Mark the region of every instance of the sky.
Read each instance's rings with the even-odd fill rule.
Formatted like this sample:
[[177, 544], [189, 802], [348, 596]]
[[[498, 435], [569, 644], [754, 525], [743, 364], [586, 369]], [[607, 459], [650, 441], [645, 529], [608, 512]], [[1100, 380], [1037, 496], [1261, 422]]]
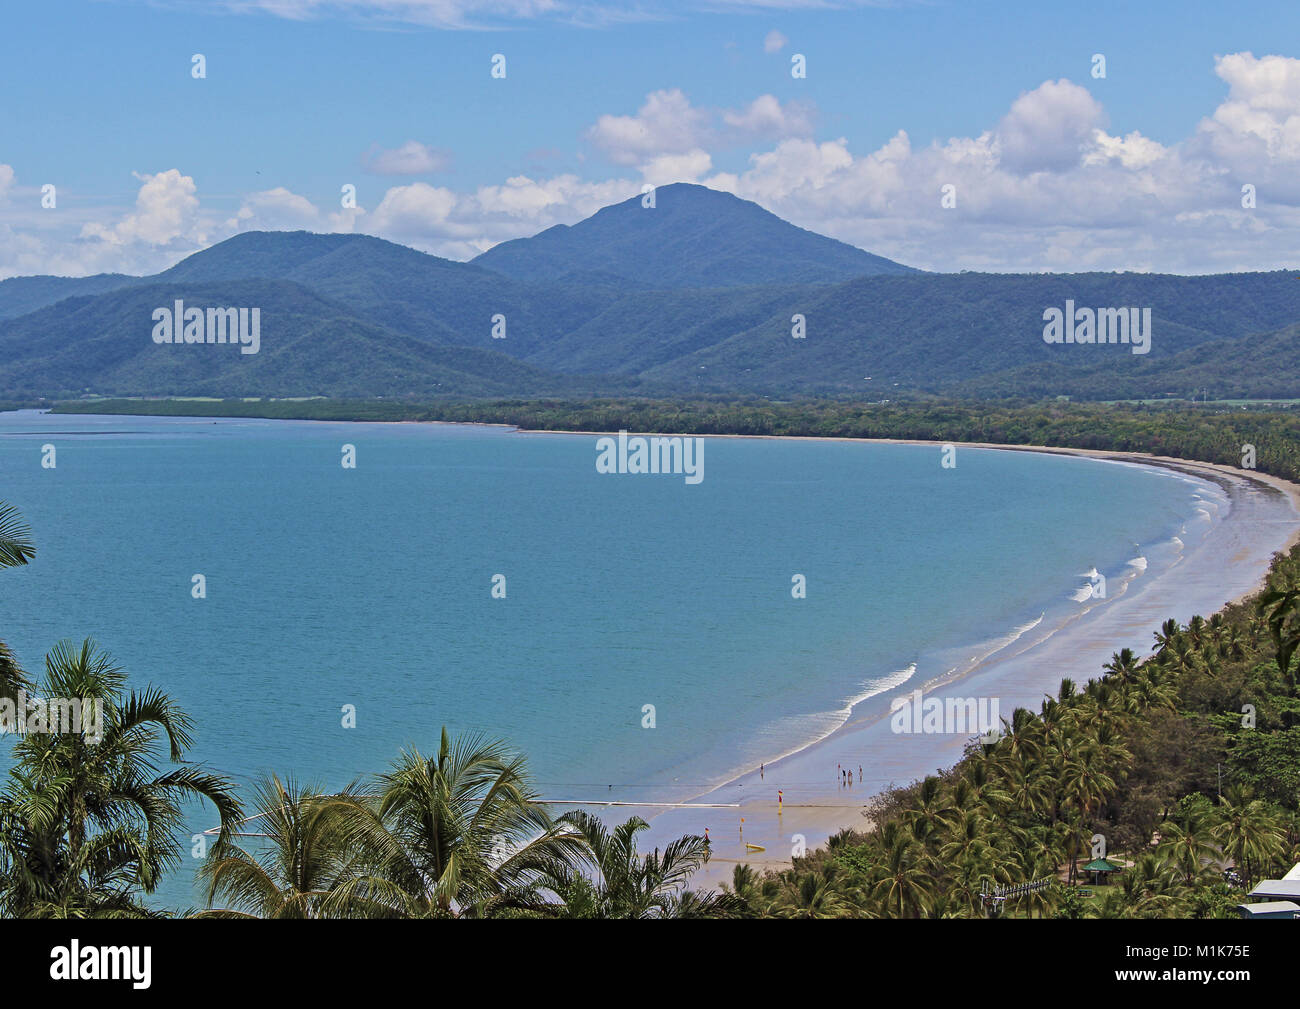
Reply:
[[243, 230], [366, 232], [457, 261], [640, 194], [642, 187], [686, 180], [737, 194], [798, 225], [922, 269], [1039, 272], [1126, 270], [1195, 273], [1293, 268], [1300, 264], [1300, 3], [1281, 2], [1111, 2], [740, 0], [695, 4], [641, 0], [591, 4], [546, 0], [46, 0], [7, 5], [0, 40], [0, 278], [35, 274], [152, 273]]

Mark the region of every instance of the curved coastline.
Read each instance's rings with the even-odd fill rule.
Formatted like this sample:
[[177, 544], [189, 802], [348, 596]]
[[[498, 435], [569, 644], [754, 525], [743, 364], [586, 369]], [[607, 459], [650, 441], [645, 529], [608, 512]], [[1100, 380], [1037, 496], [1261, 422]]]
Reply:
[[[1135, 571], [1111, 606], [1091, 607], [1035, 636], [1044, 618], [994, 634], [971, 647], [996, 645], [965, 667], [915, 680], [915, 670], [900, 669], [849, 694], [842, 724], [771, 759], [762, 775], [752, 769], [681, 800], [683, 807], [649, 812], [651, 844], [661, 844], [685, 833], [710, 833], [715, 855], [699, 874], [698, 885], [715, 885], [730, 878], [731, 867], [743, 861], [761, 868], [789, 867], [795, 848], [812, 849], [843, 828], [864, 826], [864, 806], [884, 789], [948, 767], [958, 760], [967, 737], [903, 737], [937, 745], [898, 747], [899, 736], [889, 737], [883, 695], [920, 688], [927, 695], [960, 685], [971, 695], [1001, 697], [1000, 716], [1006, 718], [1016, 706], [1034, 706], [1066, 676], [1080, 683], [1102, 674], [1101, 664], [1123, 646], [1148, 655], [1153, 632], [1171, 615], [1185, 622], [1196, 612], [1206, 617], [1259, 591], [1273, 556], [1300, 542], [1300, 485], [1270, 475], [1219, 465], [1133, 452], [957, 442], [958, 447], [992, 451], [1031, 451], [1170, 470], [1191, 481], [1210, 483], [1222, 489], [1230, 503], [1226, 516], [1198, 505], [1187, 514], [1187, 523], [1202, 515], [1211, 525], [1186, 553], [1181, 556], [1150, 581], [1142, 577], [1148, 560], [1138, 555], [1129, 562]], [[699, 437], [766, 438], [939, 446], [940, 441], [723, 435]], [[836, 787], [832, 763], [854, 771], [854, 788]], [[524, 433], [599, 435], [591, 431], [518, 431]], [[762, 845], [759, 853], [746, 849], [746, 844]], [[1125, 600], [1132, 581], [1140, 586]]]

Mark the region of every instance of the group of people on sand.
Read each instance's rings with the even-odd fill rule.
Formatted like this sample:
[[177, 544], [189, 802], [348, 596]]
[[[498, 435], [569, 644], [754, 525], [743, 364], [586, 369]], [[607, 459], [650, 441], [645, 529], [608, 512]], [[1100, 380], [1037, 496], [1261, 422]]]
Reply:
[[[837, 764], [837, 768], [841, 776], [841, 787], [852, 787], [854, 778], [853, 772], [851, 768], [846, 768], [841, 764]], [[760, 778], [765, 780], [765, 765], [760, 763]], [[863, 781], [863, 770], [860, 764], [857, 772], [859, 782]]]

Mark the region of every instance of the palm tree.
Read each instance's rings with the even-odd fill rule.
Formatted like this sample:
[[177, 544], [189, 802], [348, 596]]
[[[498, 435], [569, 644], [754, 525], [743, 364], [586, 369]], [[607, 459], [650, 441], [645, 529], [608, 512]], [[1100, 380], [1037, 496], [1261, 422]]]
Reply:
[[1109, 676], [1113, 677], [1121, 684], [1127, 683], [1135, 673], [1139, 663], [1137, 657], [1131, 648], [1124, 647], [1120, 652], [1113, 654], [1111, 660], [1102, 667]]
[[[332, 888], [346, 876], [354, 863], [344, 843], [345, 835], [338, 797], [322, 795], [318, 790], [273, 776], [260, 780], [255, 788], [254, 814], [245, 821], [256, 826], [262, 852], [255, 854], [234, 842], [213, 852], [199, 870], [199, 878], [205, 885], [208, 910], [196, 913], [195, 917], [296, 919], [321, 917], [324, 904]], [[225, 899], [226, 907], [212, 907], [217, 898]]]
[[[6, 502], [0, 501], [0, 568], [28, 565], [35, 555], [35, 547], [32, 542], [30, 529], [23, 521], [17, 510]], [[0, 698], [16, 699], [20, 689], [27, 685], [26, 679], [5, 643], [0, 640]]]
[[1224, 855], [1232, 859], [1248, 886], [1253, 881], [1260, 866], [1269, 864], [1283, 852], [1285, 834], [1279, 821], [1271, 815], [1265, 803], [1260, 800], [1251, 800], [1238, 796], [1236, 804], [1226, 795], [1222, 800], [1220, 824], [1212, 831], [1213, 838], [1221, 845]]
[[1156, 657], [1158, 661], [1163, 661], [1166, 651], [1181, 634], [1181, 627], [1175, 619], [1169, 618], [1162, 625], [1160, 631], [1155, 632]]
[[936, 776], [927, 776], [916, 788], [910, 805], [902, 814], [902, 819], [911, 829], [917, 840], [927, 841], [936, 835], [941, 828], [946, 826], [951, 810], [942, 780]]
[[[608, 918], [738, 917], [747, 910], [744, 899], [735, 893], [696, 892], [685, 889], [690, 877], [707, 858], [708, 844], [702, 836], [688, 835], [671, 842], [661, 851], [640, 855], [636, 836], [649, 827], [644, 820], [636, 816], [610, 830], [600, 819], [580, 810], [567, 814], [563, 820], [574, 827], [585, 842], [588, 854], [585, 865], [563, 865], [547, 882], [547, 887], [559, 896], [569, 917]], [[733, 878], [743, 886], [744, 882], [738, 876]]]
[[[177, 837], [183, 826], [182, 805], [193, 798], [206, 798], [217, 810], [222, 828], [217, 843], [224, 843], [241, 810], [229, 781], [183, 759], [191, 744], [189, 717], [164, 693], [152, 687], [125, 695], [126, 674], [88, 638], [84, 643], [59, 642], [47, 656], [40, 696], [82, 702], [82, 710], [103, 710], [99, 725], [64, 726], [62, 732], [25, 732], [14, 745], [14, 764], [0, 798], [0, 913], [16, 917], [140, 916], [149, 914], [140, 897], [153, 892], [164, 874], [181, 863], [181, 850]], [[160, 748], [165, 739], [165, 758], [181, 766], [159, 773]]]
[[832, 861], [826, 861], [818, 869], [802, 872], [788, 870], [781, 876], [783, 887], [781, 897], [774, 911], [775, 916], [783, 918], [818, 919], [853, 917], [861, 916], [848, 896], [840, 892], [838, 879], [840, 875], [839, 867]]
[[333, 889], [323, 909], [327, 914], [396, 917], [488, 916], [504, 908], [544, 909], [538, 885], [577, 863], [585, 853], [584, 837], [570, 821], [552, 819], [533, 792], [524, 759], [501, 742], [472, 734], [453, 741], [444, 727], [437, 755], [428, 759], [416, 751], [403, 752], [390, 771], [380, 776], [369, 793], [336, 798], [346, 845], [370, 868], [349, 877]]
[[1166, 916], [1177, 902], [1178, 885], [1175, 879], [1176, 870], [1163, 863], [1158, 855], [1147, 852], [1140, 856], [1133, 866], [1121, 875], [1117, 892], [1122, 893], [1127, 908], [1126, 917], [1147, 918]]
[[1300, 645], [1300, 620], [1291, 619], [1300, 611], [1300, 586], [1290, 585], [1283, 588], [1272, 588], [1261, 596], [1258, 603], [1259, 612], [1265, 618], [1275, 646], [1277, 666], [1288, 680], [1293, 690], [1296, 685], [1296, 674], [1290, 667], [1291, 657]]
[[934, 896], [934, 875], [925, 864], [924, 849], [909, 832], [896, 822], [887, 823], [880, 835], [884, 850], [883, 862], [875, 870], [870, 891], [872, 900], [886, 913], [898, 917], [919, 917], [929, 909]]
[[1205, 866], [1220, 854], [1210, 839], [1206, 824], [1201, 816], [1190, 814], [1183, 818], [1182, 824], [1172, 819], [1161, 824], [1161, 841], [1157, 849], [1157, 856], [1163, 866], [1182, 874], [1185, 883], [1189, 884], [1204, 871]]

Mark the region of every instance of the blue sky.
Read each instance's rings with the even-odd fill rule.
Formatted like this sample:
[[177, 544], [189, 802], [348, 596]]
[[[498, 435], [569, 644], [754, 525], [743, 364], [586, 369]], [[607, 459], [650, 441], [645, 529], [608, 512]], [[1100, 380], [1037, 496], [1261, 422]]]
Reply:
[[[1100, 3], [1061, 5], [970, 0], [882, 5], [761, 3], [565, 5], [544, 0], [212, 3], [56, 0], [7, 10], [0, 52], [0, 274], [150, 271], [238, 230], [259, 226], [368, 231], [461, 260], [503, 239], [574, 221], [650, 182], [688, 180], [735, 191], [804, 226], [933, 269], [1158, 269], [1185, 272], [1293, 266], [1300, 93], [1299, 46], [1300, 4]], [[959, 194], [956, 212], [940, 215], [937, 189], [949, 175]], [[1236, 194], [1245, 182], [1259, 187], [1259, 205], [1245, 217]], [[345, 182], [356, 186], [360, 213], [342, 213], [338, 193]], [[40, 209], [40, 186], [57, 185], [57, 207]], [[488, 74], [493, 53], [507, 57], [504, 81]], [[807, 57], [807, 79], [791, 78], [790, 57]], [[207, 78], [190, 77], [193, 53], [206, 56]], [[1106, 55], [1106, 79], [1090, 76], [1092, 54]]]

